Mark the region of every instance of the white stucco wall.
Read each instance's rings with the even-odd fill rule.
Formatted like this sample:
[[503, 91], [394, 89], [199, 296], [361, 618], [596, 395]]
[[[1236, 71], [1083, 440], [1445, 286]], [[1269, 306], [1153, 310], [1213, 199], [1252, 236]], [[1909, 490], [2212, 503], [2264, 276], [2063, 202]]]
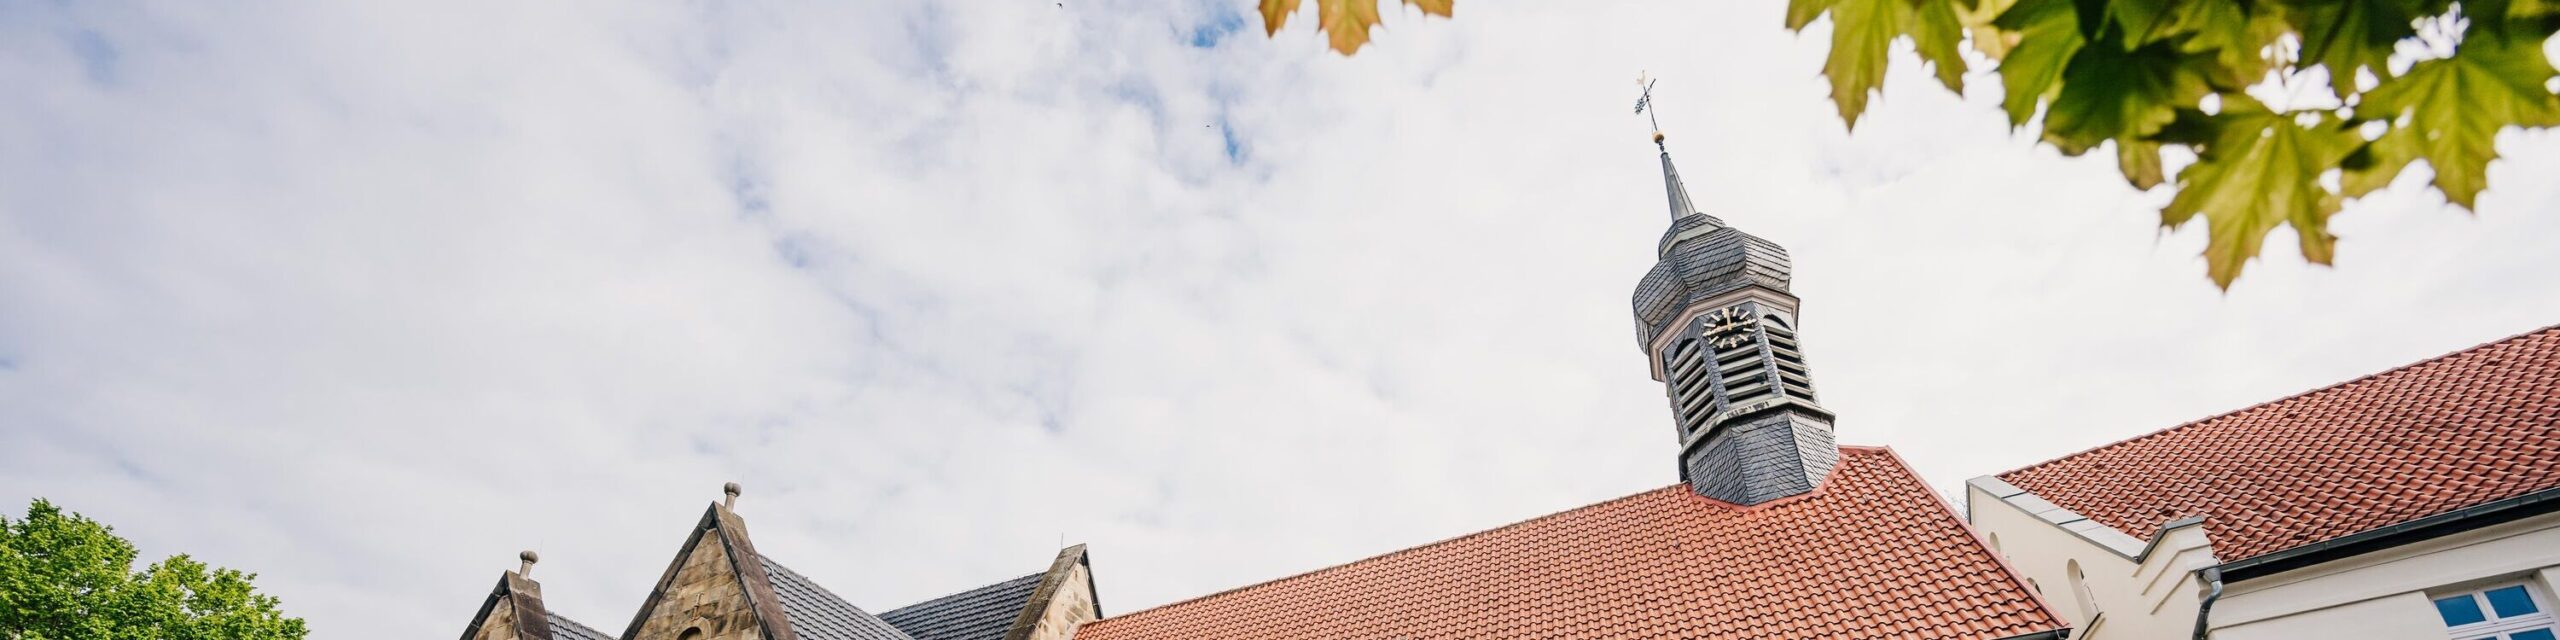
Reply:
[[[2071, 622], [2075, 640], [2153, 640], [2190, 636], [2200, 600], [2200, 586], [2191, 571], [2214, 564], [2199, 526], [2175, 530], [2146, 555], [2141, 541], [2116, 533], [2040, 499], [1999, 495], [2018, 491], [1997, 481], [1968, 483], [1967, 516], [1986, 539], [1997, 538], [1999, 551], [2015, 570], [2035, 583], [2046, 601]], [[2076, 562], [2086, 581], [2088, 607], [2074, 594], [2069, 570]]]
[[2429, 640], [2445, 640], [2448, 636], [2430, 600], [2436, 594], [2523, 579], [2545, 605], [2554, 604], [2551, 577], [2560, 573], [2560, 514], [2550, 514], [2231, 584], [2213, 612], [2214, 639], [2229, 640], [2318, 637]]
[[[2226, 585], [2225, 593], [2214, 605], [2210, 623], [2214, 640], [2259, 640], [2317, 638], [2448, 640], [2431, 601], [2434, 595], [2523, 579], [2545, 605], [2560, 604], [2552, 589], [2560, 577], [2560, 514], [2549, 514]], [[1968, 484], [1967, 514], [1978, 531], [1997, 540], [2000, 552], [2021, 574], [2038, 583], [2047, 601], [2073, 621], [2074, 638], [2085, 640], [2190, 638], [2202, 592], [2192, 572], [2216, 564], [2201, 526], [2171, 528], [2148, 545], [2128, 544], [2126, 532], [2113, 532], [1995, 479], [1983, 478]], [[2094, 607], [2082, 607], [2069, 589], [2068, 566], [2075, 562], [2081, 567]]]

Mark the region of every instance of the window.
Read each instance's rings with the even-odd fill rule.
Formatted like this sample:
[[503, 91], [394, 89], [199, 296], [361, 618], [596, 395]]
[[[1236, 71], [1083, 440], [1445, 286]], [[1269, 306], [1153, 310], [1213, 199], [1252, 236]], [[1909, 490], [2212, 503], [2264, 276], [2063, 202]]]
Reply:
[[2093, 595], [2087, 586], [2084, 573], [2075, 560], [2070, 560], [2067, 564], [2067, 575], [2073, 596], [2081, 614], [2093, 620], [2100, 614]]
[[2438, 614], [2455, 640], [2555, 640], [2554, 618], [2548, 607], [2524, 584], [2508, 584], [2437, 597], [2433, 600]]

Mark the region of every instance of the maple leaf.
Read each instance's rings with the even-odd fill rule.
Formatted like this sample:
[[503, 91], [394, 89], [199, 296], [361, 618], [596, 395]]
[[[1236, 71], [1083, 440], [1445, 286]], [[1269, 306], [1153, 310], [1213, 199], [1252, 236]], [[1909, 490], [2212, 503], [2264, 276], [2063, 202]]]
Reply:
[[1914, 42], [1917, 53], [1932, 66], [1941, 84], [1951, 91], [1961, 94], [1963, 90], [1963, 76], [1968, 68], [1960, 52], [1960, 47], [1966, 31], [1954, 0], [1918, 0], [1916, 8], [1909, 3], [1900, 5], [1906, 14], [1902, 20]]
[[1923, 60], [1929, 62], [1941, 84], [1961, 94], [1967, 65], [1960, 52], [1967, 28], [1958, 1], [1970, 6], [1994, 0], [1790, 0], [1787, 19], [1790, 28], [1799, 29], [1827, 11], [1832, 23], [1832, 47], [1822, 72], [1831, 85], [1831, 95], [1845, 125], [1853, 131], [1870, 98], [1882, 89], [1892, 43], [1898, 38], [1910, 36]]
[[2405, 75], [2380, 84], [2364, 95], [2359, 111], [2383, 118], [2409, 118], [2395, 133], [2407, 136], [2386, 148], [2376, 142], [2377, 160], [2384, 165], [2405, 165], [2412, 156], [2427, 160], [2435, 175], [2433, 183], [2449, 200], [2475, 211], [2477, 194], [2486, 188], [2488, 163], [2496, 157], [2495, 135], [2510, 125], [2547, 127], [2560, 124], [2560, 99], [2544, 87], [2556, 71], [2538, 43], [2483, 37], [2467, 40], [2453, 57], [2416, 62]]
[[2003, 103], [2013, 127], [2022, 126], [2031, 118], [2044, 98], [2051, 94], [2061, 80], [2066, 65], [2086, 43], [2079, 29], [2077, 11], [2070, 0], [2021, 0], [1994, 20], [1994, 24], [2002, 30], [2018, 34], [2020, 40], [2009, 49], [1998, 70], [2002, 78], [2005, 92]]
[[[2355, 93], [2356, 70], [2367, 70], [2378, 79], [2391, 78], [2388, 60], [2398, 42], [2415, 36], [2415, 22], [2418, 17], [2441, 12], [2441, 2], [2436, 0], [2291, 0], [2287, 14], [2301, 37], [2301, 61], [2305, 64], [2325, 65], [2331, 73], [2330, 88], [2342, 100]], [[2426, 11], [2420, 4], [2439, 4], [2435, 11]]]
[[2273, 64], [2265, 53], [2289, 29], [2282, 18], [2270, 12], [2251, 13], [2237, 0], [2185, 0], [2174, 7], [2168, 23], [2157, 30], [2162, 38], [2179, 40], [2180, 51], [2193, 54], [2212, 52], [2219, 64], [2212, 75], [2217, 87], [2227, 91], [2236, 91], [2261, 81]]
[[1261, 0], [1259, 8], [1266, 28], [1266, 36], [1273, 36], [1284, 26], [1289, 16], [1299, 9], [1300, 0]]
[[[1318, 30], [1328, 35], [1328, 47], [1343, 55], [1353, 55], [1370, 40], [1370, 28], [1382, 22], [1377, 6], [1378, 0], [1315, 0], [1317, 7]], [[1274, 35], [1284, 26], [1289, 16], [1300, 9], [1303, 0], [1260, 0], [1259, 10], [1264, 22], [1267, 36]], [[1415, 7], [1424, 14], [1445, 17], [1453, 17], [1454, 0], [1401, 0], [1405, 4]]]
[[1898, 21], [1902, 9], [1894, 5], [1907, 0], [1835, 0], [1829, 12], [1832, 22], [1832, 48], [1823, 70], [1832, 87], [1831, 95], [1845, 125], [1853, 131], [1871, 95], [1879, 91], [1883, 82], [1891, 43], [1900, 33]]
[[1345, 56], [1353, 54], [1369, 40], [1369, 28], [1381, 22], [1376, 5], [1376, 0], [1317, 0], [1319, 30], [1328, 34], [1330, 47]]
[[2176, 108], [2194, 103], [2211, 92], [2197, 64], [2168, 44], [2157, 44], [2131, 51], [2112, 46], [2084, 47], [2073, 57], [2064, 73], [2060, 91], [2046, 112], [2044, 140], [2068, 155], [2076, 156], [2112, 138], [2130, 141], [2151, 137], [2174, 118]]
[[2340, 199], [2319, 184], [2319, 175], [2336, 166], [2363, 143], [2351, 128], [2323, 112], [2309, 125], [2297, 122], [2297, 114], [2280, 114], [2245, 96], [2225, 95], [2221, 112], [2207, 121], [2211, 141], [2203, 146], [2197, 161], [2178, 173], [2177, 193], [2162, 211], [2162, 225], [2175, 229], [2202, 215], [2207, 223], [2208, 245], [2204, 253], [2209, 278], [2226, 291], [2248, 261], [2257, 256], [2268, 232], [2281, 225], [2293, 227], [2300, 240], [2302, 254], [2308, 261], [2326, 265], [2333, 260], [2335, 238], [2325, 230], [2326, 220], [2339, 209]]
[[2002, 60], [2018, 40], [2016, 34], [2004, 31], [1994, 23], [1995, 19], [2013, 6], [2017, 0], [1975, 0], [1957, 9], [1958, 18], [1966, 29], [1967, 38], [1980, 53], [1994, 60]]
[[1832, 5], [1831, 0], [1789, 0], [1786, 16], [1786, 25], [1789, 30], [1800, 31], [1822, 13], [1830, 9]]

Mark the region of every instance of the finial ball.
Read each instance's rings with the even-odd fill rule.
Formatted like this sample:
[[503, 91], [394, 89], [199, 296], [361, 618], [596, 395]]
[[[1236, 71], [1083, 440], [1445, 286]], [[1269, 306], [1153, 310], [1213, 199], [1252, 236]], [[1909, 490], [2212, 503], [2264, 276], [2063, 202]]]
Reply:
[[1665, 139], [1665, 135], [1659, 131], [1655, 131], [1652, 135], [1652, 139], [1655, 143], [1659, 144], [1663, 143]]
[[519, 558], [524, 564], [529, 566], [538, 562], [539, 556], [534, 550], [525, 550], [519, 553]]
[[735, 482], [729, 482], [724, 484], [723, 491], [725, 495], [733, 498], [741, 494], [741, 486]]

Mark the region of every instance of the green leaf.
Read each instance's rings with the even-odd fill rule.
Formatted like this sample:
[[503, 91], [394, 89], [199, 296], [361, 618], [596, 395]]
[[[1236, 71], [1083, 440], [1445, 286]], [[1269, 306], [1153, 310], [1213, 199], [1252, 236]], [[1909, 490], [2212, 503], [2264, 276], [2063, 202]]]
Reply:
[[1963, 76], [1967, 70], [1967, 65], [1959, 50], [1965, 31], [1954, 0], [1917, 0], [1918, 7], [1906, 9], [1912, 13], [1904, 19], [1919, 55], [1931, 65], [1936, 76], [1943, 86], [1959, 94], [1963, 92]]
[[2148, 139], [2174, 118], [2176, 108], [2193, 104], [2210, 92], [2199, 64], [2205, 58], [2178, 53], [2175, 47], [2164, 43], [2130, 51], [2108, 46], [2084, 47], [2074, 56], [2064, 74], [2060, 92], [2046, 113], [2044, 139], [2067, 155], [2077, 156], [2110, 139]]
[[2406, 166], [2419, 157], [2419, 139], [2415, 128], [2407, 126], [2394, 126], [2379, 138], [2363, 146], [2342, 162], [2341, 193], [2344, 197], [2358, 198], [2389, 185]]
[[2127, 49], [2132, 49], [2159, 39], [2163, 34], [2155, 30], [2165, 31], [2165, 27], [2174, 22], [2173, 10], [2178, 8], [2173, 0], [2112, 0], [2107, 3], [2107, 13], [2124, 31], [2123, 46]]
[[2000, 29], [2018, 34], [2019, 39], [1999, 66], [2005, 93], [2003, 103], [2013, 127], [2022, 126], [2033, 117], [2038, 106], [2062, 79], [2065, 66], [2086, 43], [2079, 30], [2077, 12], [2071, 0], [2021, 0], [1997, 17], [1993, 23]]
[[2164, 33], [2179, 37], [2181, 51], [2193, 54], [2214, 53], [2217, 64], [2210, 76], [2216, 87], [2226, 91], [2237, 91], [2262, 81], [2272, 65], [2264, 51], [2289, 29], [2282, 18], [2269, 11], [2252, 13], [2237, 0], [2186, 0], [2177, 5]]
[[2324, 115], [2312, 126], [2297, 123], [2293, 114], [2275, 114], [2253, 100], [2227, 96], [2221, 113], [2213, 117], [2214, 140], [2202, 149], [2198, 160], [2178, 173], [2178, 192], [2162, 213], [2164, 225], [2175, 229], [2202, 214], [2208, 225], [2209, 243], [2204, 253], [2210, 279], [2226, 290], [2248, 261], [2258, 255], [2267, 233], [2282, 224], [2295, 228], [2305, 259], [2327, 265], [2333, 257], [2335, 238], [2324, 229], [2327, 218], [2338, 210], [2340, 200], [2318, 184], [2320, 175], [2339, 164], [2363, 142], [2351, 129]]
[[180, 554], [137, 572], [131, 568], [137, 554], [133, 546], [104, 525], [36, 499], [24, 520], [13, 521], [0, 514], [0, 638], [53, 639], [300, 640], [308, 634], [303, 621], [282, 614], [277, 599], [254, 592], [251, 575], [228, 569], [215, 570]]
[[2016, 40], [2015, 34], [2003, 31], [1993, 21], [2015, 4], [2016, 0], [1976, 0], [1957, 10], [1959, 22], [1964, 25], [1976, 50], [1995, 61], [2004, 58]]
[[1823, 72], [1832, 85], [1832, 97], [1844, 123], [1852, 130], [1864, 110], [1869, 96], [1879, 90], [1883, 81], [1891, 42], [1902, 31], [1897, 24], [1901, 9], [1891, 5], [1905, 0], [1837, 0], [1830, 13], [1833, 24], [1833, 45]]
[[2365, 68], [2381, 80], [2392, 77], [2387, 62], [2397, 42], [2415, 36], [2414, 20], [2424, 15], [2421, 5], [2427, 0], [2292, 0], [2288, 15], [2302, 38], [2301, 62], [2304, 66], [2325, 65], [2330, 72], [2332, 89], [2341, 100], [2355, 93], [2356, 70]]
[[2133, 187], [2146, 191], [2164, 182], [2160, 142], [2128, 138], [2117, 139], [2118, 162], [2120, 171]]
[[1832, 4], [1831, 0], [1789, 0], [1786, 18], [1786, 25], [1789, 30], [1800, 31], [1822, 13], [1831, 8]]
[[2110, 16], [2109, 6], [2112, 0], [2074, 0], [2074, 6], [2078, 25], [2084, 39], [2096, 40], [2108, 21]]
[[2560, 125], [2560, 98], [2544, 87], [2556, 71], [2538, 43], [2487, 37], [2467, 39], [2453, 57], [2418, 62], [2405, 75], [2377, 86], [2365, 95], [2359, 111], [2377, 119], [2407, 117], [2417, 156], [2426, 159], [2435, 173], [2434, 184], [2451, 201], [2474, 210], [2478, 193], [2486, 187], [2488, 163], [2496, 157], [2495, 135], [2509, 125], [2544, 127]]

